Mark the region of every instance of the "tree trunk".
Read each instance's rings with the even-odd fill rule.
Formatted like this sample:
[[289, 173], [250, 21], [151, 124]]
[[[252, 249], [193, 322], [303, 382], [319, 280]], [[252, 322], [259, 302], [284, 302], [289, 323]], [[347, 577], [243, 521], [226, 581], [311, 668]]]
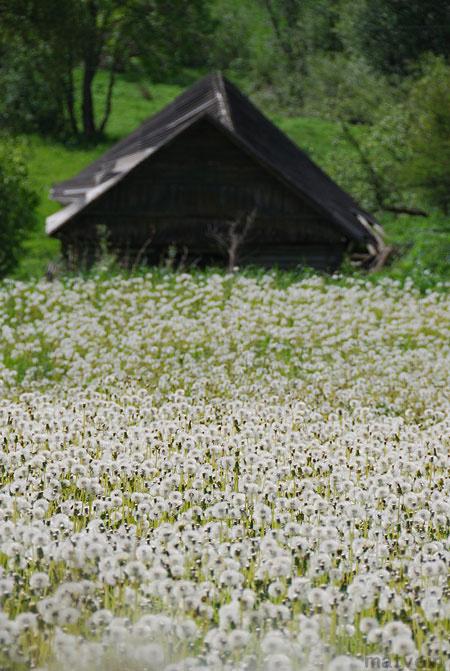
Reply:
[[95, 0], [91, 0], [88, 4], [88, 9], [90, 21], [84, 55], [83, 64], [82, 101], [82, 113], [83, 135], [88, 138], [95, 134], [96, 130], [94, 104], [92, 92], [92, 86], [94, 78], [98, 68], [99, 58], [97, 27], [97, 19], [98, 9]]
[[96, 72], [96, 68], [92, 61], [86, 58], [84, 64], [82, 98], [82, 111], [83, 131], [84, 137], [90, 137], [96, 132], [94, 113], [94, 105], [92, 93], [92, 83]]
[[114, 59], [111, 67], [110, 76], [107, 94], [105, 107], [105, 111], [103, 119], [99, 129], [100, 134], [103, 133], [110, 115], [112, 103], [112, 95], [114, 86], [115, 78], [115, 73], [116, 59]]
[[74, 89], [72, 67], [72, 62], [70, 62], [68, 67], [68, 71], [66, 83], [66, 103], [70, 121], [71, 127], [75, 137], [79, 137], [79, 131], [74, 108]]

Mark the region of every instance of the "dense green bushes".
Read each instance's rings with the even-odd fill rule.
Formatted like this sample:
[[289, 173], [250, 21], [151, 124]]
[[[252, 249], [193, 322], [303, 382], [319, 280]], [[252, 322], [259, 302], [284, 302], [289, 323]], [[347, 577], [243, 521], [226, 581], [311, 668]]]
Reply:
[[0, 134], [0, 278], [11, 272], [17, 264], [21, 253], [26, 235], [31, 231], [35, 224], [35, 208], [37, 201], [36, 195], [29, 184], [22, 147], [5, 134]]

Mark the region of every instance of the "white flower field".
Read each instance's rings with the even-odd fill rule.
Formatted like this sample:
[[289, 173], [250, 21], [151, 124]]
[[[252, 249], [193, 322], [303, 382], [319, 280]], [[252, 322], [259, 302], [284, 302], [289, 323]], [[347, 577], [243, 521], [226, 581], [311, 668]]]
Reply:
[[450, 299], [447, 292], [420, 293], [386, 279], [374, 284], [358, 280], [334, 281], [315, 276], [284, 284], [273, 272], [255, 279], [244, 275], [156, 272], [152, 275], [30, 284], [7, 281], [0, 286], [0, 428], [1, 454], [0, 525], [0, 669], [76, 671], [356, 671], [368, 668], [432, 669], [450, 671]]

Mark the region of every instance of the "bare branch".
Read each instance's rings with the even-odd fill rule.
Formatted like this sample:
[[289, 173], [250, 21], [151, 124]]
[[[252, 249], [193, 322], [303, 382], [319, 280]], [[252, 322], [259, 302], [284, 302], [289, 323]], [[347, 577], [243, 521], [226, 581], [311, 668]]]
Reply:
[[150, 236], [146, 239], [144, 243], [138, 251], [135, 260], [131, 269], [132, 274], [137, 270], [144, 254], [148, 247], [151, 243], [154, 237], [155, 233], [155, 229], [153, 226]]
[[228, 258], [227, 271], [232, 273], [237, 264], [239, 249], [247, 238], [250, 230], [255, 220], [257, 211], [255, 207], [253, 210], [244, 217], [243, 215], [227, 223], [226, 230], [219, 230], [217, 226], [208, 229], [208, 233], [217, 243], [220, 248], [227, 254]]

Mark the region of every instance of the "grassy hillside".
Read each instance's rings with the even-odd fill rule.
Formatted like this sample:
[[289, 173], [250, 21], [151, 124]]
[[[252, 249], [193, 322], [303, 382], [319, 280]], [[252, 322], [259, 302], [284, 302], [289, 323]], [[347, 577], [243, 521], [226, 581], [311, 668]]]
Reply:
[[[16, 278], [25, 279], [42, 275], [49, 260], [58, 256], [59, 243], [45, 235], [45, 218], [59, 209], [59, 205], [48, 198], [50, 186], [55, 182], [69, 178], [102, 154], [108, 147], [133, 130], [143, 121], [168, 103], [201, 74], [189, 72], [182, 75], [176, 83], [152, 84], [145, 80], [119, 76], [115, 87], [112, 112], [107, 128], [107, 136], [103, 142], [94, 146], [82, 146], [71, 143], [63, 144], [34, 135], [28, 136], [30, 175], [40, 198], [38, 210], [38, 228], [27, 242], [25, 254], [16, 272]], [[402, 253], [406, 253], [390, 273], [402, 277], [406, 274], [414, 274], [419, 282], [428, 284], [430, 275], [445, 279], [450, 269], [450, 255], [441, 253], [441, 249], [450, 249], [450, 233], [447, 221], [440, 215], [427, 220], [405, 217], [381, 217], [394, 245], [398, 245]], [[330, 121], [317, 118], [289, 118], [268, 113], [269, 117], [299, 146], [304, 150], [339, 183], [364, 203], [364, 184], [357, 184], [348, 170], [357, 157], [342, 135], [339, 126]], [[96, 81], [96, 110], [102, 115], [107, 81], [101, 72]], [[238, 81], [239, 85], [245, 89], [245, 81]], [[263, 96], [254, 101], [259, 105]]]

